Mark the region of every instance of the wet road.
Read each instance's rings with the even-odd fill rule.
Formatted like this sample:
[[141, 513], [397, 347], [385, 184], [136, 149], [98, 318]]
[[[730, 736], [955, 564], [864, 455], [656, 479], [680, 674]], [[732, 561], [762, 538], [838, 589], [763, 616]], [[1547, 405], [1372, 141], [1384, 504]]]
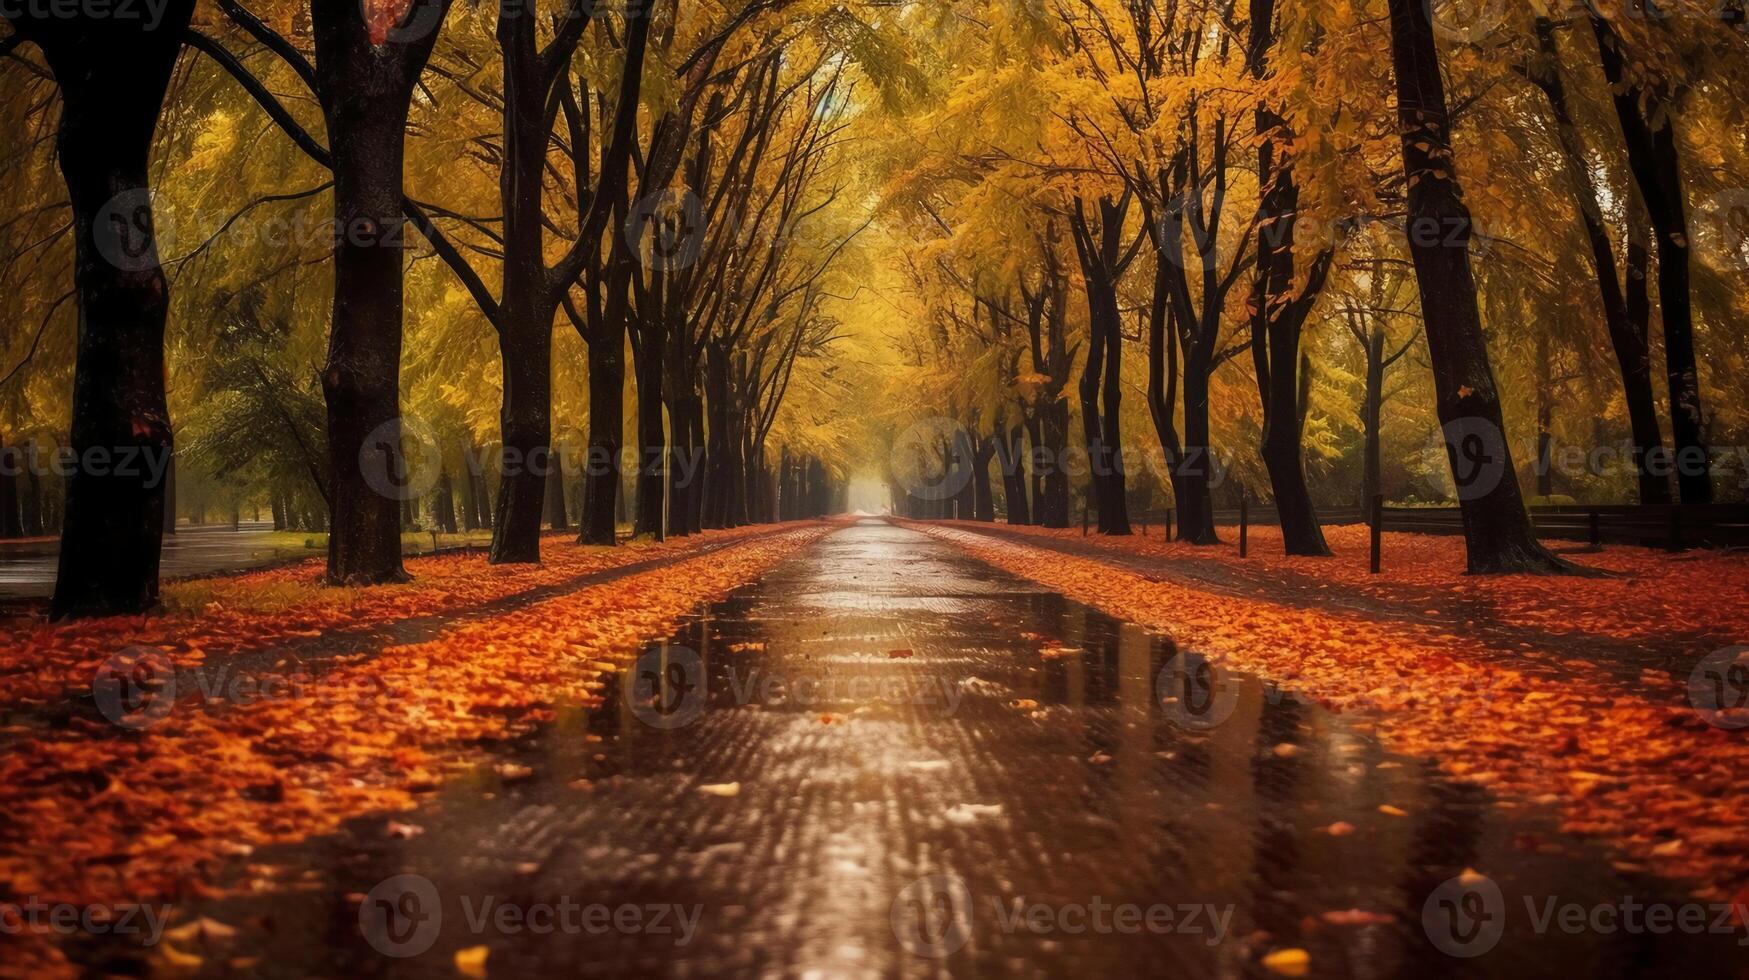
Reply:
[[[284, 546], [282, 537], [276, 539], [268, 522], [245, 522], [235, 531], [229, 524], [180, 527], [176, 534], [164, 536], [161, 571], [166, 578], [223, 572], [266, 564], [292, 557], [323, 554], [319, 551], [298, 552]], [[59, 539], [0, 544], [0, 598], [42, 598], [52, 593], [58, 559]]]
[[[1552, 830], [1547, 813], [1499, 806], [1480, 789], [1448, 782], [1428, 763], [1384, 752], [1359, 720], [1329, 714], [1253, 679], [1214, 672], [1167, 641], [999, 573], [926, 536], [869, 519], [830, 536], [654, 646], [591, 708], [575, 707], [493, 766], [448, 786], [418, 810], [393, 817], [407, 837], [389, 835], [383, 817], [357, 821], [339, 835], [254, 852], [229, 884], [259, 894], [180, 905], [178, 922], [202, 914], [239, 929], [237, 937], [186, 941], [215, 973], [235, 962], [268, 976], [456, 976], [456, 952], [485, 947], [492, 976], [1275, 976], [1261, 960], [1288, 947], [1306, 950], [1313, 976], [1743, 976], [1742, 936], [1601, 928], [1597, 907], [1683, 901], [1673, 885], [1615, 869], [1605, 856]], [[127, 968], [133, 950], [89, 944], [72, 952], [90, 965]], [[1590, 923], [1569, 932], [1573, 907]]]

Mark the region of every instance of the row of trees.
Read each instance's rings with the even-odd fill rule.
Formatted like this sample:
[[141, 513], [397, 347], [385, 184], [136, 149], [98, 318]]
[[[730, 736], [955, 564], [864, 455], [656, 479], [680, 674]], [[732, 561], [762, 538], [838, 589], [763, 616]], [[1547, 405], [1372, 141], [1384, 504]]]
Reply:
[[[29, 138], [5, 149], [22, 165], [52, 159], [65, 179], [66, 200], [30, 181], [7, 228], [18, 233], [8, 267], [38, 292], [70, 235], [72, 291], [47, 307], [20, 366], [30, 363], [63, 306], [78, 314], [67, 441], [77, 459], [95, 449], [168, 454], [174, 440], [165, 378], [195, 373], [176, 424], [198, 430], [186, 449], [209, 473], [245, 475], [269, 488], [276, 513], [319, 500], [329, 532], [328, 581], [356, 585], [404, 580], [400, 541], [412, 488], [438, 487], [436, 523], [454, 524], [456, 505], [492, 529], [493, 562], [535, 562], [553, 489], [554, 379], [577, 385], [581, 365], [553, 363], [557, 323], [586, 349], [587, 394], [570, 396], [587, 425], [583, 492], [581, 539], [613, 543], [625, 439], [628, 349], [633, 363], [636, 531], [660, 535], [819, 512], [842, 493], [843, 471], [824, 464], [837, 437], [810, 406], [835, 393], [823, 356], [838, 326], [822, 301], [840, 285], [859, 225], [842, 133], [857, 101], [857, 57], [890, 44], [846, 6], [758, 0], [707, 10], [653, 0], [616, 6], [573, 0], [542, 10], [531, 0], [455, 10], [446, 0], [322, 0], [257, 9], [229, 0], [198, 16], [191, 1], [170, 3], [161, 21], [21, 11], [1, 44], [20, 134], [53, 124], [53, 150]], [[137, 611], [156, 604], [166, 484], [145, 473], [75, 466], [68, 475], [60, 570], [51, 611], [57, 617]], [[276, 209], [314, 205], [332, 201], [322, 234], [280, 239], [236, 234]], [[205, 240], [165, 248], [165, 200], [191, 205]], [[13, 376], [13, 419], [59, 407], [30, 384], [54, 366]], [[488, 488], [461, 461], [484, 445], [497, 447]], [[231, 166], [257, 184], [238, 204], [236, 182], [206, 168]], [[213, 321], [169, 330], [174, 283], [180, 311]], [[410, 403], [428, 406], [431, 422], [406, 423]], [[200, 213], [211, 201], [227, 201], [222, 223]]]
[[[990, 457], [1001, 463], [1010, 520], [1066, 523], [1064, 464], [1070, 408], [1081, 418], [1075, 447], [1102, 533], [1129, 534], [1124, 432], [1136, 428], [1123, 394], [1140, 393], [1184, 541], [1212, 543], [1215, 429], [1223, 428], [1247, 487], [1269, 487], [1289, 554], [1327, 555], [1306, 456], [1336, 461], [1342, 429], [1359, 434], [1360, 478], [1330, 495], [1345, 502], [1380, 492], [1382, 403], [1407, 389], [1426, 407], [1462, 510], [1472, 572], [1566, 570], [1533, 537], [1507, 416], [1530, 402], [1541, 456], [1555, 444], [1556, 404], [1571, 399], [1575, 440], [1601, 441], [1600, 415], [1620, 420], [1631, 442], [1628, 491], [1647, 503], [1712, 501], [1715, 472], [1708, 443], [1744, 430], [1733, 331], [1742, 307], [1743, 244], [1722, 223], [1749, 167], [1739, 87], [1749, 61], [1741, 9], [1709, 3], [1497, 5], [1407, 0], [1297, 4], [1067, 0], [1042, 6], [984, 5], [981, 16], [940, 25], [929, 58], [976, 65], [911, 122], [911, 152], [894, 154], [890, 199], [909, 219], [906, 268], [924, 323], [906, 343], [920, 410], [952, 418], [972, 434], [962, 455], [979, 474]], [[1711, 264], [1698, 263], [1688, 209], [1697, 197], [1709, 204]], [[1407, 356], [1428, 369], [1415, 377], [1395, 366]], [[1127, 367], [1125, 349], [1140, 344], [1146, 363]], [[1551, 494], [1545, 458], [1537, 490]]]

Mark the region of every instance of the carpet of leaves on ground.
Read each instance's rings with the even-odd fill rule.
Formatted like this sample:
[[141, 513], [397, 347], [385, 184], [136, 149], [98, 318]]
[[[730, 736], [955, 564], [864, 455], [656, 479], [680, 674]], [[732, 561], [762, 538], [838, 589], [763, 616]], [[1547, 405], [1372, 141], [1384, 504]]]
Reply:
[[[827, 532], [823, 524], [765, 534], [720, 550], [561, 595], [500, 616], [462, 622], [434, 641], [386, 648], [312, 676], [293, 678], [278, 697], [209, 712], [180, 705], [159, 723], [134, 733], [85, 719], [66, 730], [22, 738], [0, 757], [0, 810], [10, 817], [0, 829], [0, 893], [99, 907], [210, 894], [215, 875], [231, 861], [246, 861], [254, 846], [318, 835], [361, 813], [400, 811], [456, 774], [477, 770], [491, 742], [514, 738], [553, 718], [555, 706], [595, 702], [603, 673], [618, 670], [643, 640], [667, 634], [687, 612], [734, 589]], [[29, 934], [4, 936], [13, 965], [32, 959], [51, 966], [57, 951]]]
[[1641, 547], [1608, 546], [1598, 552], [1574, 543], [1550, 543], [1565, 560], [1606, 573], [1600, 577], [1474, 576], [1466, 575], [1463, 537], [1389, 532], [1382, 537], [1382, 575], [1369, 574], [1369, 529], [1362, 524], [1325, 527], [1331, 557], [1285, 556], [1279, 527], [1250, 527], [1247, 558], [1238, 558], [1238, 528], [1220, 527], [1221, 545], [1199, 546], [1168, 539], [1159, 526], [1127, 537], [1085, 536], [1079, 528], [1059, 529], [1003, 525], [1001, 530], [1172, 562], [1176, 569], [1212, 571], [1259, 590], [1308, 598], [1358, 596], [1413, 613], [1454, 622], [1481, 621], [1550, 633], [1667, 643], [1677, 637], [1702, 655], [1721, 643], [1745, 642], [1749, 635], [1749, 553], [1695, 550], [1677, 554]]
[[453, 612], [589, 574], [657, 558], [680, 557], [704, 547], [769, 533], [771, 526], [754, 525], [656, 542], [642, 538], [617, 547], [582, 545], [563, 537], [547, 537], [541, 564], [491, 565], [483, 551], [408, 558], [409, 583], [361, 588], [334, 588], [323, 585], [324, 565], [319, 559], [233, 576], [166, 583], [163, 611], [143, 616], [115, 617], [52, 623], [36, 616], [0, 623], [0, 710], [41, 704], [74, 689], [89, 692], [94, 672], [110, 657], [131, 646], [157, 647], [182, 668], [292, 639], [385, 622]]
[[[1732, 731], [1708, 725], [1686, 702], [1684, 692], [1672, 678], [1647, 679], [1648, 697], [1589, 683], [1578, 668], [1560, 680], [1512, 667], [1497, 656], [1478, 656], [1475, 644], [1460, 633], [1434, 625], [1384, 622], [1337, 607], [1308, 608], [1222, 594], [1120, 569], [1111, 564], [950, 527], [914, 525], [965, 549], [975, 557], [1100, 609], [1170, 635], [1182, 649], [1195, 649], [1230, 668], [1268, 678], [1331, 709], [1370, 711], [1378, 736], [1397, 751], [1434, 759], [1448, 775], [1487, 787], [1502, 806], [1553, 805], [1567, 831], [1601, 839], [1616, 847], [1621, 865], [1688, 880], [1700, 899], [1749, 901], [1749, 836], [1742, 831], [1749, 796], [1741, 774], [1749, 769], [1749, 729]], [[1472, 581], [1475, 589], [1494, 596], [1539, 595], [1538, 604], [1558, 609], [1569, 594], [1580, 607], [1601, 599], [1585, 596], [1593, 589], [1637, 591], [1622, 581], [1516, 576]], [[1643, 556], [1604, 553], [1611, 560], [1655, 578], [1652, 562]], [[1461, 572], [1461, 559], [1418, 574], [1429, 583]], [[1710, 593], [1743, 588], [1740, 580], [1711, 582]], [[1448, 550], [1443, 539], [1425, 547], [1430, 554]], [[1741, 559], [1718, 555], [1720, 564]]]

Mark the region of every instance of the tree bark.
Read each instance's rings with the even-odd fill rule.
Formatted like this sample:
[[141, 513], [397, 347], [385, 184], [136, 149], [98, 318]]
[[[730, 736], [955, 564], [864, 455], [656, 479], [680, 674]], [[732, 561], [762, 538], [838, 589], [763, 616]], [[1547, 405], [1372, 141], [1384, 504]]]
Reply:
[[454, 482], [446, 466], [440, 473], [435, 504], [434, 521], [438, 528], [447, 533], [454, 534], [458, 531], [456, 514]]
[[634, 533], [639, 536], [650, 535], [661, 541], [665, 536], [665, 478], [663, 467], [666, 454], [666, 436], [664, 431], [662, 350], [664, 346], [658, 318], [653, 317], [643, 324], [644, 336], [642, 342], [634, 346], [634, 371], [637, 387], [638, 470], [636, 476], [636, 509]]
[[[1694, 344], [1690, 272], [1690, 241], [1686, 218], [1683, 180], [1670, 103], [1658, 92], [1624, 81], [1624, 56], [1620, 38], [1606, 20], [1593, 12], [1592, 25], [1627, 150], [1629, 165], [1655, 231], [1658, 262], [1658, 287], [1662, 318], [1671, 420], [1680, 496], [1683, 503], [1709, 503], [1712, 499], [1709, 451], [1703, 433], [1704, 418]], [[1642, 107], [1668, 110], [1662, 125], [1654, 130]]]
[[1534, 536], [1506, 439], [1496, 384], [1486, 349], [1468, 251], [1471, 228], [1469, 212], [1462, 201], [1451, 148], [1449, 114], [1429, 10], [1420, 0], [1390, 0], [1389, 6], [1404, 167], [1407, 180], [1409, 246], [1416, 271], [1435, 384], [1437, 414], [1442, 423], [1465, 530], [1470, 573], [1559, 572], [1569, 567], [1548, 553]]
[[[1295, 237], [1300, 195], [1288, 149], [1292, 139], [1285, 119], [1265, 104], [1254, 110], [1258, 137], [1258, 180], [1262, 191], [1261, 210], [1267, 222], [1258, 232], [1255, 282], [1252, 297], [1252, 349], [1264, 418], [1260, 452], [1270, 479], [1287, 555], [1329, 556], [1305, 474], [1302, 419], [1299, 407], [1301, 340], [1304, 322], [1321, 287], [1331, 257], [1328, 251], [1313, 259], [1304, 293], [1293, 297], [1296, 262]], [[1275, 0], [1251, 0], [1249, 61], [1252, 76], [1260, 81], [1267, 75], [1267, 53], [1275, 44], [1274, 24]]]
[[1359, 505], [1363, 513], [1368, 513], [1372, 502], [1381, 492], [1381, 456], [1380, 433], [1385, 365], [1385, 334], [1383, 324], [1374, 322], [1371, 326], [1366, 342], [1366, 371], [1362, 415], [1362, 424], [1364, 435], [1362, 492]]
[[[327, 412], [330, 527], [327, 580], [331, 585], [364, 585], [408, 580], [400, 558], [401, 502], [409, 493], [401, 447], [399, 375], [403, 320], [403, 142], [412, 91], [435, 42], [436, 28], [377, 40], [354, 0], [313, 0], [311, 11], [315, 40], [317, 86], [333, 157], [335, 226], [334, 293], [331, 331], [322, 380]], [[448, 0], [414, 4], [410, 17], [434, 16], [440, 24]]]
[[1098, 527], [1101, 534], [1126, 535], [1130, 533], [1125, 495], [1121, 445], [1119, 406], [1121, 398], [1121, 331], [1116, 282], [1125, 260], [1119, 256], [1126, 202], [1119, 203], [1103, 197], [1099, 200], [1100, 220], [1097, 229], [1091, 227], [1080, 212], [1079, 200], [1073, 226], [1084, 277], [1089, 325], [1089, 348], [1079, 388], [1084, 436], [1087, 449], [1091, 485], [1098, 512]]
[[[1617, 272], [1615, 254], [1603, 217], [1597, 187], [1591, 175], [1584, 147], [1570, 110], [1551, 21], [1539, 17], [1536, 27], [1543, 64], [1530, 77], [1545, 94], [1553, 114], [1564, 167], [1582, 219], [1607, 328], [1619, 370], [1632, 434], [1632, 462], [1637, 476], [1639, 501], [1643, 504], [1667, 504], [1671, 498], [1668, 480], [1653, 473], [1649, 462], [1663, 455], [1664, 448], [1651, 377], [1651, 363], [1646, 318], [1635, 319]], [[1638, 286], [1644, 296], [1644, 252], [1641, 248]], [[1629, 242], [1630, 290], [1634, 276], [1634, 244]], [[1636, 219], [1630, 206], [1630, 225]]]
[[[56, 585], [49, 609], [53, 619], [135, 613], [157, 606], [165, 487], [140, 460], [167, 458], [173, 443], [164, 391], [163, 335], [169, 304], [168, 282], [160, 266], [150, 196], [148, 164], [154, 130], [193, 6], [189, 0], [174, 0], [151, 28], [141, 18], [58, 16], [34, 7], [7, 14], [16, 32], [41, 50], [61, 90], [63, 104], [56, 144], [58, 161], [68, 189], [74, 232], [74, 277], [79, 324], [69, 437], [78, 462], [68, 477]], [[20, 515], [26, 533], [38, 532], [28, 510]], [[136, 461], [130, 468], [118, 464], [123, 453]], [[36, 522], [44, 508], [35, 500]]]
[[590, 417], [589, 422], [589, 449], [585, 464], [586, 488], [580, 541], [591, 544], [614, 545], [616, 538], [616, 503], [621, 477], [619, 463], [623, 447], [624, 325], [622, 305], [619, 317], [609, 316], [605, 329], [591, 337], [588, 347]]

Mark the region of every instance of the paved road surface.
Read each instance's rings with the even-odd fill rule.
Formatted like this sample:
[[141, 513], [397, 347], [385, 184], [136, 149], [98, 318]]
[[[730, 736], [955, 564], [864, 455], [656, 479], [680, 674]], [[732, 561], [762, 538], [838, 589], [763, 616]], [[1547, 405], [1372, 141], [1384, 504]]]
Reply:
[[[160, 573], [165, 579], [228, 573], [295, 559], [324, 557], [326, 548], [302, 548], [296, 539], [309, 537], [296, 531], [288, 545], [286, 535], [276, 535], [268, 522], [243, 522], [236, 531], [229, 525], [180, 526], [176, 534], [164, 536]], [[45, 598], [52, 595], [58, 557], [58, 539], [0, 542], [0, 599], [24, 599]], [[403, 543], [403, 551], [410, 555], [431, 550], [428, 535], [410, 535]]]
[[[284, 547], [272, 545], [271, 523], [246, 522], [235, 532], [229, 525], [208, 525], [178, 528], [177, 534], [165, 536], [160, 573], [166, 578], [214, 573], [252, 567], [285, 558], [288, 553]], [[58, 560], [58, 539], [17, 543], [0, 543], [0, 598], [42, 598], [51, 594]], [[313, 550], [307, 553], [316, 557], [324, 552]]]
[[[1499, 807], [1478, 789], [1446, 782], [1430, 764], [1384, 752], [1363, 725], [1272, 692], [1255, 679], [1206, 674], [1162, 639], [1001, 574], [926, 536], [870, 519], [831, 535], [653, 647], [596, 710], [573, 709], [503, 758], [512, 767], [457, 782], [397, 821], [420, 829], [408, 839], [388, 835], [384, 818], [357, 821], [336, 836], [254, 852], [232, 881], [241, 887], [268, 866], [296, 888], [184, 907], [242, 929], [231, 950], [270, 976], [456, 976], [456, 952], [485, 945], [489, 975], [898, 977], [921, 976], [1269, 976], [1261, 957], [1287, 946], [1308, 950], [1311, 976], [1347, 977], [1733, 975], [1743, 970], [1738, 937], [1535, 931], [1545, 908], [1680, 896], [1671, 885], [1614, 870], [1602, 855], [1551, 830], [1545, 813]], [[89, 964], [126, 969], [134, 950], [90, 945], [74, 951]], [[1490, 877], [1449, 886], [1468, 867]]]

